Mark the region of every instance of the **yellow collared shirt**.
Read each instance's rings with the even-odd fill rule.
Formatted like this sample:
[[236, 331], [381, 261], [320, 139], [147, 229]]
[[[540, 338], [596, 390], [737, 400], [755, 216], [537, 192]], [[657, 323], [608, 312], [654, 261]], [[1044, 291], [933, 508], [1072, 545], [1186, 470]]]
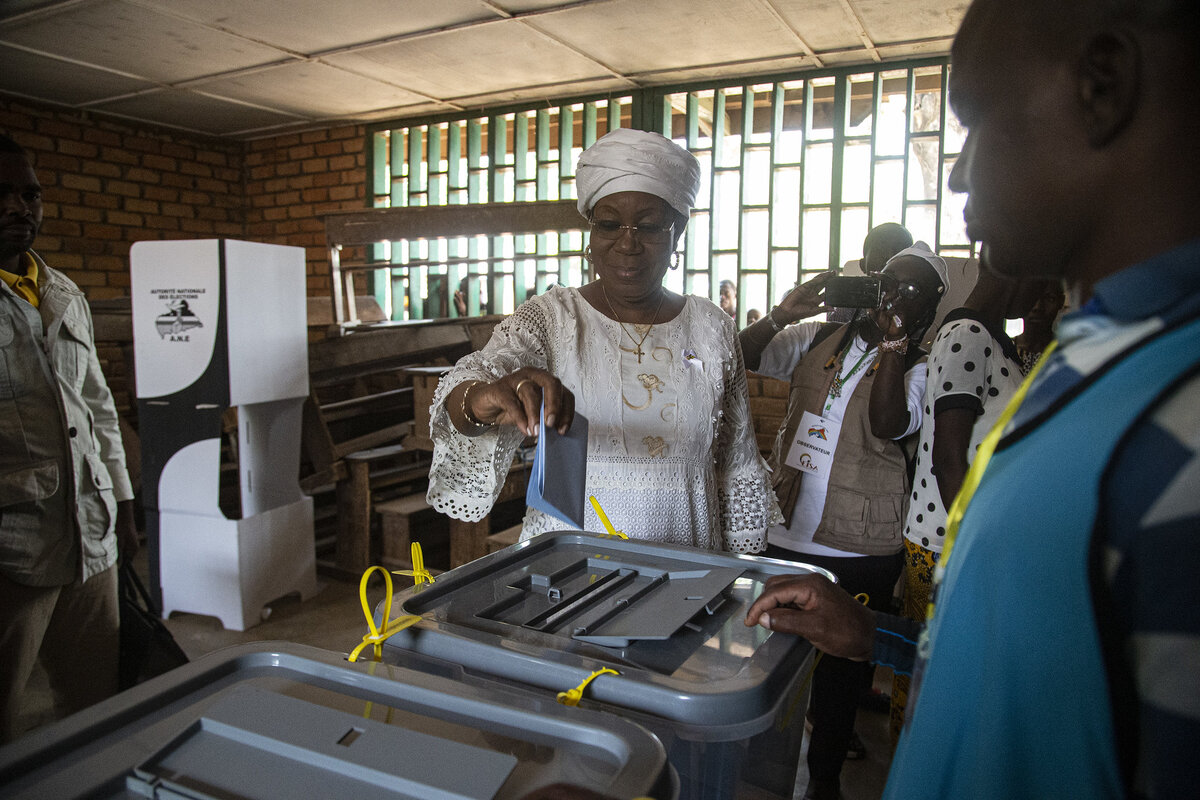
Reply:
[[34, 308], [38, 308], [40, 300], [38, 289], [38, 268], [36, 260], [28, 253], [22, 253], [21, 261], [25, 268], [23, 276], [0, 269], [0, 278], [19, 296], [31, 304]]

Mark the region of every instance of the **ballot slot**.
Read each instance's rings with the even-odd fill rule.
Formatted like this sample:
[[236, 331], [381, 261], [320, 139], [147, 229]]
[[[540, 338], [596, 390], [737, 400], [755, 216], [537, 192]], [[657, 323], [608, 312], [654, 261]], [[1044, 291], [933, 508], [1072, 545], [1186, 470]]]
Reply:
[[665, 641], [675, 636], [687, 625], [698, 631], [701, 626], [692, 622], [697, 618], [713, 615], [723, 604], [723, 593], [744, 572], [740, 568], [719, 567], [707, 569], [674, 571], [645, 576], [646, 583], [631, 594], [627, 603], [615, 606], [601, 618], [584, 622], [571, 634], [574, 639], [608, 647], [624, 648], [637, 641]]
[[636, 580], [637, 572], [630, 570], [615, 570], [600, 577], [570, 598], [565, 598], [552, 586], [547, 594], [552, 606], [545, 612], [523, 624], [526, 627], [539, 630], [557, 630], [568, 621], [583, 614], [600, 603], [608, 605], [605, 601], [630, 586]]
[[580, 559], [553, 570], [522, 570], [512, 576], [499, 581], [501, 599], [479, 610], [475, 616], [481, 619], [497, 621], [540, 630], [546, 629], [545, 620], [566, 608], [582, 606], [601, 597], [630, 576], [610, 567], [591, 571], [586, 559]]
[[549, 633], [555, 633], [601, 646], [623, 648], [638, 640], [666, 640], [688, 624], [697, 631], [701, 625], [690, 622], [698, 616], [711, 616], [724, 604], [724, 592], [742, 573], [741, 569], [727, 567], [673, 570], [603, 558], [581, 558], [551, 573], [533, 571], [522, 573], [507, 581], [501, 599], [478, 611], [476, 617]]

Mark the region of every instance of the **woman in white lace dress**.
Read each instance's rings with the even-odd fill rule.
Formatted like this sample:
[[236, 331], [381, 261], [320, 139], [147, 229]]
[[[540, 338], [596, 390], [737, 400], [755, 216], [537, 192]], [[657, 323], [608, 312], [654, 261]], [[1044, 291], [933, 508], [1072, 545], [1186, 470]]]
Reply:
[[[699, 167], [693, 155], [659, 134], [620, 129], [608, 133], [580, 156], [576, 179], [579, 209], [592, 225], [586, 256], [597, 279], [579, 289], [559, 287], [527, 301], [498, 326], [485, 348], [464, 358], [441, 381], [431, 407], [431, 427], [435, 445], [428, 498], [433, 508], [469, 522], [486, 516], [500, 490], [517, 445], [536, 430], [544, 395], [547, 423], [565, 433], [577, 409], [589, 419], [586, 492], [596, 497], [615, 526], [633, 538], [741, 552], [764, 550], [766, 528], [780, 518], [766, 468], [758, 450], [750, 418], [744, 369], [733, 320], [710, 300], [671, 293], [662, 284], [699, 186]], [[570, 526], [537, 510], [527, 510], [521, 539]], [[585, 505], [585, 530], [604, 531], [589, 503]]]

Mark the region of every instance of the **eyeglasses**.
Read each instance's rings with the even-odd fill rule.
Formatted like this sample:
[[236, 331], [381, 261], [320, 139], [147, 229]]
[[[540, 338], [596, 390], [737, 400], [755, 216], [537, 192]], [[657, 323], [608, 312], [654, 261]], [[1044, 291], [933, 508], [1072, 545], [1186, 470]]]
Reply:
[[647, 222], [634, 225], [625, 225], [613, 220], [594, 220], [588, 220], [594, 237], [604, 240], [616, 240], [621, 238], [624, 231], [629, 230], [636, 240], [643, 242], [661, 243], [669, 240], [673, 230], [673, 225]]
[[920, 287], [910, 283], [902, 282], [887, 272], [876, 272], [871, 275], [880, 279], [884, 289], [885, 293], [894, 291], [902, 298], [910, 300], [914, 300], [920, 297], [922, 293]]

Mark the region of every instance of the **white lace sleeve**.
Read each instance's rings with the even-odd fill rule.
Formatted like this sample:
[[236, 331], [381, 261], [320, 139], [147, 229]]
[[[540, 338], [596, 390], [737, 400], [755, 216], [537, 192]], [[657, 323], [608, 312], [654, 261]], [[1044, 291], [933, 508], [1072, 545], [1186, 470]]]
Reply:
[[729, 332], [735, 357], [726, 366], [726, 385], [720, 417], [716, 451], [716, 467], [720, 520], [724, 549], [740, 553], [756, 553], [766, 550], [766, 530], [783, 521], [771, 483], [768, 468], [759, 451], [750, 413], [745, 368], [739, 342], [731, 327]]
[[525, 436], [514, 426], [498, 426], [476, 437], [465, 436], [454, 427], [444, 406], [445, 399], [454, 387], [467, 380], [493, 381], [525, 366], [547, 369], [547, 345], [551, 316], [544, 307], [542, 298], [535, 298], [521, 306], [498, 326], [484, 348], [464, 357], [440, 380], [430, 408], [431, 435], [434, 445], [427, 500], [433, 508], [449, 516], [469, 522], [479, 521], [488, 514], [502, 488], [516, 449]]

